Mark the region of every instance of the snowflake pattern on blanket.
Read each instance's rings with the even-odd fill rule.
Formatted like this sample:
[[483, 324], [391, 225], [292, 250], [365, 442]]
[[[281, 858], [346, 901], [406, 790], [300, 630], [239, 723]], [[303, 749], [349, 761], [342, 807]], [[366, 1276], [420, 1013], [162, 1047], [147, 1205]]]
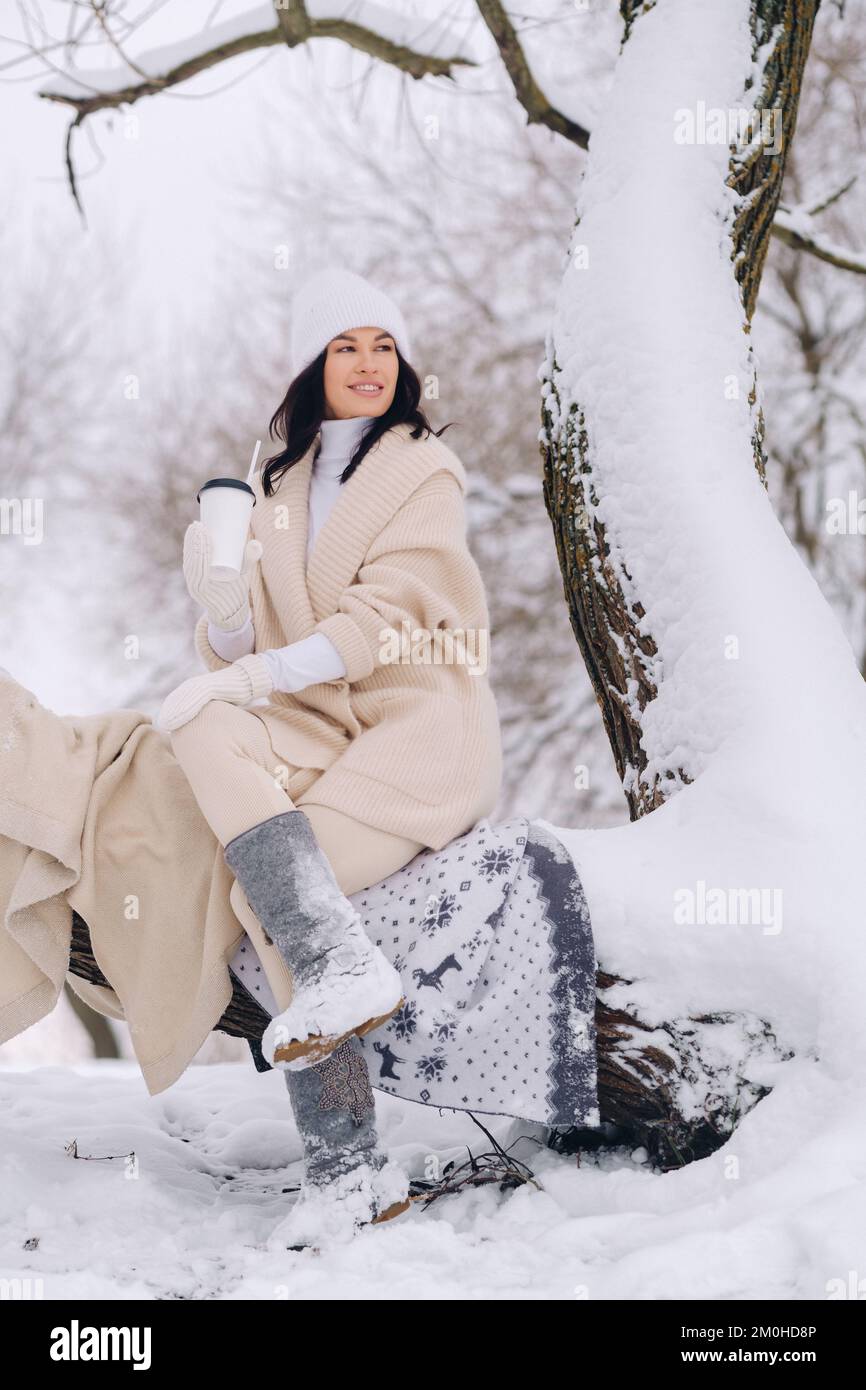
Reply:
[[402, 975], [406, 1002], [388, 1023], [361, 1039], [374, 1088], [425, 1104], [535, 1120], [551, 1126], [599, 1125], [594, 1011], [596, 964], [589, 912], [574, 862], [561, 842], [537, 822], [519, 816], [492, 826], [486, 818], [439, 851], [426, 850], [386, 879], [351, 896], [368, 933]]

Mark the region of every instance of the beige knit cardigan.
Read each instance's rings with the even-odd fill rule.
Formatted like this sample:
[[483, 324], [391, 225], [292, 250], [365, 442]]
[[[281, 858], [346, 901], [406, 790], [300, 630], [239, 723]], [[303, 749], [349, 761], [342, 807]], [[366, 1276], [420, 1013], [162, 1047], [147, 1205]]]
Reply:
[[[0, 668], [0, 1045], [52, 1011], [66, 980], [98, 1012], [125, 1021], [149, 1092], [162, 1092], [180, 1076], [219, 1019], [233, 993], [228, 964], [247, 926], [258, 946], [261, 935], [165, 734], [140, 711], [120, 709], [89, 716], [57, 715]], [[311, 453], [284, 477], [274, 498], [265, 500], [258, 486], [253, 531], [265, 544], [261, 575], [252, 593], [259, 648], [285, 644], [321, 627], [342, 651], [348, 675], [255, 709], [269, 721], [277, 751], [319, 774], [304, 797], [348, 808], [364, 820], [403, 832], [437, 848], [493, 807], [501, 769], [497, 716], [486, 676], [470, 676], [464, 665], [383, 664], [378, 645], [380, 627], [407, 614], [415, 623], [487, 623], [483, 589], [463, 538], [462, 467], [440, 440], [410, 440], [402, 426], [383, 437], [344, 486], [316, 542], [307, 576], [303, 566]], [[72, 908], [88, 922], [94, 956], [111, 987], [68, 976]], [[202, 641], [202, 624], [196, 638], [211, 667], [225, 665]]]
[[[306, 561], [309, 485], [320, 433], [301, 460], [283, 474], [272, 497], [266, 497], [258, 474], [249, 534], [262, 541], [263, 555], [250, 586], [257, 652], [280, 647], [320, 630], [334, 643], [346, 666], [345, 678], [318, 683], [293, 694], [277, 692], [251, 709], [266, 722], [276, 753], [292, 767], [319, 770], [316, 779], [296, 804], [312, 802], [336, 808], [366, 823], [438, 850], [496, 807], [501, 786], [502, 760], [500, 724], [484, 658], [489, 665], [489, 617], [483, 581], [467, 545], [464, 497], [467, 481], [461, 460], [435, 435], [413, 439], [406, 423], [388, 429], [341, 488]], [[207, 615], [201, 615], [195, 630], [195, 647], [210, 670], [227, 667], [207, 641]]]

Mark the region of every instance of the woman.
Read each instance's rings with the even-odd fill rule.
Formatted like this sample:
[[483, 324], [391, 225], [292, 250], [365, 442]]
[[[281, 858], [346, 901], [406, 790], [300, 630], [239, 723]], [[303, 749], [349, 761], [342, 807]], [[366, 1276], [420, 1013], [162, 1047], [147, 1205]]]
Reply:
[[293, 379], [269, 429], [286, 446], [260, 470], [242, 574], [228, 583], [210, 577], [210, 540], [198, 522], [187, 528], [183, 567], [191, 594], [207, 608], [196, 626], [196, 646], [212, 673], [185, 682], [166, 699], [157, 722], [171, 733], [173, 749], [281, 968], [267, 972], [275, 993], [285, 996], [261, 1043], [267, 1060], [283, 1068], [305, 1146], [305, 1181], [292, 1224], [296, 1234], [314, 1227], [325, 1207], [351, 1207], [355, 1226], [407, 1208], [405, 1177], [377, 1151], [370, 1080], [357, 1038], [389, 1019], [403, 1003], [399, 975], [367, 936], [347, 895], [383, 880], [427, 846], [438, 850], [492, 811], [499, 796], [502, 766], [499, 721], [487, 675], [488, 613], [481, 575], [466, 545], [463, 465], [432, 431], [418, 405], [420, 394], [402, 314], [390, 298], [353, 273], [334, 269], [313, 277], [295, 298], [292, 329]]

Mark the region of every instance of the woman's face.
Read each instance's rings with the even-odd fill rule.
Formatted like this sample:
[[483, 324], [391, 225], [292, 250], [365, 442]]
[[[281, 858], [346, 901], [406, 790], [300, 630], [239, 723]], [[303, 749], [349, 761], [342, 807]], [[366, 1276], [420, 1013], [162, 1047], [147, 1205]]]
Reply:
[[324, 366], [325, 418], [332, 419], [383, 415], [393, 401], [399, 369], [396, 347], [393, 337], [377, 326], [350, 329], [332, 339], [328, 345]]

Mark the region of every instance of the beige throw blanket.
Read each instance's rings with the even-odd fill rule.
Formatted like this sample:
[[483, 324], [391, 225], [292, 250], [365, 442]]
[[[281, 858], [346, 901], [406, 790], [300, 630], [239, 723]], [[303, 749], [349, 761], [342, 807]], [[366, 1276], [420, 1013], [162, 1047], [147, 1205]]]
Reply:
[[67, 976], [73, 907], [89, 925], [95, 959], [113, 988], [101, 988], [69, 975], [70, 985], [98, 1012], [127, 1021], [137, 1059], [151, 1095], [166, 1089], [182, 1074], [225, 1009], [232, 992], [227, 963], [245, 930], [229, 903], [233, 877], [164, 734], [140, 711], [122, 709], [91, 716], [60, 716], [43, 707], [34, 695], [0, 668], [0, 1044], [52, 1012]]

